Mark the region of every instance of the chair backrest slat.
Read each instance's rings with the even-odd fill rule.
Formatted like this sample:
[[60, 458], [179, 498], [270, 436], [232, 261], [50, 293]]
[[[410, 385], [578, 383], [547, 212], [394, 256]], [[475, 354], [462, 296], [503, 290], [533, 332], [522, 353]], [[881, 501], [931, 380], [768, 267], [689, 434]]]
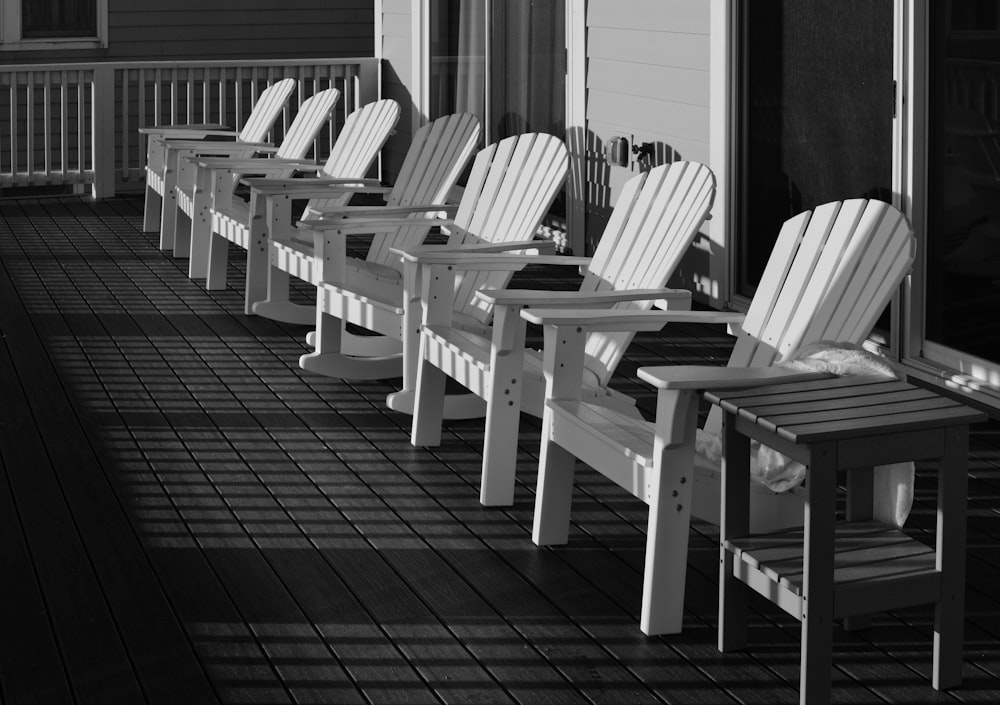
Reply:
[[[772, 312], [772, 316], [760, 335], [761, 341], [775, 350], [778, 359], [790, 354], [799, 347], [810, 324], [830, 306], [834, 306], [841, 301], [850, 273], [857, 264], [859, 251], [864, 249], [871, 232], [857, 229], [866, 201], [853, 200], [844, 202], [839, 209], [828, 209], [825, 205], [816, 209], [809, 230], [813, 231], [818, 219], [821, 237], [811, 238], [807, 235], [799, 250], [808, 253], [808, 258], [798, 255]], [[852, 237], [863, 232], [865, 237]]]
[[[658, 167], [630, 179], [622, 190], [581, 285], [581, 291], [598, 291], [661, 288], [665, 286], [711, 210], [715, 193], [715, 177], [707, 166], [693, 162], [680, 161]], [[585, 349], [587, 369], [593, 373], [597, 384], [606, 385], [635, 334], [628, 332], [595, 332], [588, 335]], [[614, 308], [647, 310], [653, 306], [651, 300], [615, 303]]]
[[305, 157], [324, 124], [332, 117], [335, 106], [340, 97], [340, 91], [334, 88], [330, 88], [318, 92], [303, 102], [300, 106], [275, 155], [279, 158], [292, 159], [300, 159]]
[[[794, 217], [783, 226], [730, 358], [729, 366], [768, 366], [789, 358], [803, 345], [823, 340], [860, 344], [869, 333], [911, 267], [916, 249], [912, 228], [899, 210], [885, 202], [865, 199], [828, 203]], [[713, 409], [705, 428], [716, 432], [721, 425], [721, 415]]]
[[[507, 138], [481, 151], [477, 156], [455, 219], [456, 227], [448, 241], [453, 244], [498, 243], [532, 239], [566, 179], [568, 168], [568, 152], [563, 142], [554, 136], [540, 133], [527, 133]], [[492, 315], [491, 307], [474, 296], [480, 288], [503, 288], [512, 276], [507, 272], [466, 272], [457, 277], [455, 295], [455, 311], [486, 324]]]
[[261, 142], [265, 140], [268, 133], [281, 113], [295, 88], [296, 82], [291, 77], [280, 80], [264, 89], [261, 93], [239, 135], [238, 140], [246, 142]]
[[[457, 181], [472, 155], [479, 140], [480, 126], [478, 119], [468, 112], [441, 117], [422, 127], [415, 133], [393, 188], [386, 200], [388, 206], [402, 206], [422, 204], [445, 204], [450, 191]], [[368, 261], [388, 266], [400, 267], [399, 256], [391, 253], [391, 248], [424, 241], [432, 224], [426, 214], [412, 216], [414, 224], [389, 232], [376, 234], [372, 239], [367, 256]]]
[[[398, 122], [401, 110], [395, 100], [383, 99], [366, 105], [350, 114], [339, 133], [328, 158], [321, 169], [325, 176], [336, 178], [361, 178], [365, 176]], [[302, 216], [303, 220], [312, 219], [319, 212], [344, 205], [353, 194], [347, 193], [337, 197], [322, 199], [313, 199], [308, 202]]]

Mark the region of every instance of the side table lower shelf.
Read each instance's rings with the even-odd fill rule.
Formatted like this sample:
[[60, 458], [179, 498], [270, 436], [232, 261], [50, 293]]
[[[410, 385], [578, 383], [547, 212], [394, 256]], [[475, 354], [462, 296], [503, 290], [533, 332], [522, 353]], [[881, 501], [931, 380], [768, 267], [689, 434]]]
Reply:
[[[835, 525], [833, 617], [840, 618], [938, 602], [940, 593], [940, 574], [936, 567], [935, 549], [906, 536], [903, 532], [874, 521], [859, 522], [839, 522]], [[797, 619], [801, 619], [803, 612], [803, 528], [799, 528], [780, 532], [750, 536], [724, 542], [725, 549], [734, 555], [733, 572], [735, 577]]]

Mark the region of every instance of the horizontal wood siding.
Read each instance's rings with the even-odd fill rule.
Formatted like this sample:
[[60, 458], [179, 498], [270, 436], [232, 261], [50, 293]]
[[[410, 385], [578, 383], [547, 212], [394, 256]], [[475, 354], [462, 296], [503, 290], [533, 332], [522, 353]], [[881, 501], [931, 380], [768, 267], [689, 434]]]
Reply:
[[701, 0], [631, 0], [626, 6], [613, 0], [589, 0], [587, 14], [587, 111], [588, 129], [587, 240], [591, 248], [599, 237], [622, 184], [643, 166], [634, 160], [628, 167], [609, 167], [603, 154], [604, 145], [613, 137], [624, 136], [631, 144], [653, 143], [655, 164], [682, 159], [709, 162], [709, 4]]
[[254, 58], [258, 59], [279, 58], [372, 56], [374, 48], [374, 0], [170, 0], [108, 0], [108, 49], [47, 52], [0, 52], [0, 63], [22, 63], [61, 61]]
[[412, 86], [413, 74], [412, 48], [414, 39], [412, 35], [412, 14], [416, 4], [410, 0], [383, 0], [382, 37], [382, 92], [384, 97], [395, 99], [400, 104], [402, 111], [395, 135], [390, 138], [383, 150], [383, 171], [385, 178], [391, 180], [397, 174], [410, 142], [413, 110]]

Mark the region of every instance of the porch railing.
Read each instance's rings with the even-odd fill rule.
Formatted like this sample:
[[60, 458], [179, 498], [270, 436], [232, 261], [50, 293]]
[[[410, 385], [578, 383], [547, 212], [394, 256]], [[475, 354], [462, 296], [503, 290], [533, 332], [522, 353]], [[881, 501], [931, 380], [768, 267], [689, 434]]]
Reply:
[[117, 190], [140, 189], [144, 175], [145, 146], [137, 128], [154, 124], [217, 123], [238, 127], [242, 125], [261, 89], [287, 76], [298, 80], [298, 89], [276, 125], [269, 141], [279, 142], [298, 105], [318, 90], [336, 86], [343, 93], [335, 119], [314, 146], [314, 155], [325, 154], [345, 116], [359, 106], [378, 98], [378, 63], [374, 58], [316, 60], [82, 63], [0, 66], [0, 187], [55, 185], [90, 186], [96, 197], [111, 197]]

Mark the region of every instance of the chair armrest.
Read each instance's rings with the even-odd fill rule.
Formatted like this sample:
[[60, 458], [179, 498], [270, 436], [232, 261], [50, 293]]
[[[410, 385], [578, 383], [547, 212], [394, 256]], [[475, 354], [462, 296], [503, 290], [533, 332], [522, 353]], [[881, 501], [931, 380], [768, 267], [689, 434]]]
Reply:
[[373, 215], [385, 219], [397, 219], [401, 221], [412, 220], [409, 216], [422, 213], [436, 213], [440, 212], [454, 214], [457, 210], [457, 206], [444, 204], [412, 204], [404, 206], [347, 206], [320, 212], [320, 218], [332, 221], [338, 221], [358, 217], [365, 217]]
[[441, 221], [430, 219], [409, 218], [399, 219], [360, 218], [338, 221], [325, 221], [325, 223], [313, 220], [300, 220], [296, 225], [297, 230], [309, 231], [315, 234], [322, 233], [347, 236], [370, 235], [395, 231], [402, 227], [425, 227], [429, 228], [438, 225]]
[[554, 243], [544, 240], [528, 240], [503, 243], [489, 243], [470, 245], [424, 245], [401, 248], [391, 248], [392, 252], [401, 256], [406, 261], [422, 264], [450, 265], [458, 269], [473, 269], [482, 271], [499, 270], [517, 270], [529, 264], [551, 264], [581, 266], [590, 262], [590, 258], [555, 255], [531, 255], [530, 260], [525, 260], [524, 254], [506, 254], [511, 250], [546, 250], [554, 248]]
[[738, 367], [719, 367], [695, 365], [676, 365], [672, 366], [643, 367], [638, 369], [637, 376], [658, 389], [693, 389], [698, 390], [748, 388], [791, 382], [805, 381], [832, 377], [832, 373], [804, 371], [779, 367], [742, 368]]
[[391, 192], [391, 188], [383, 186], [375, 179], [344, 179], [321, 176], [291, 179], [253, 177], [242, 179], [241, 183], [245, 184], [262, 195], [293, 195], [303, 198], [320, 197], [347, 192], [375, 194], [383, 194]]
[[[257, 171], [261, 169], [267, 169], [274, 170], [279, 169], [284, 171], [293, 170], [301, 164], [300, 160], [281, 159], [270, 157], [196, 157], [188, 158], [202, 168], [217, 169], [227, 169], [234, 172], [251, 171]], [[319, 165], [310, 165], [310, 169], [320, 169]]]
[[303, 227], [315, 230], [330, 230], [367, 224], [368, 221], [375, 220], [398, 227], [408, 225], [449, 225], [452, 220], [436, 218], [415, 219], [410, 216], [422, 213], [433, 213], [454, 211], [454, 206], [439, 205], [389, 206], [347, 206], [333, 210], [320, 212], [318, 218], [299, 223]]
[[[217, 140], [181, 139], [167, 138], [158, 141], [170, 150], [175, 150], [197, 152], [222, 153], [256, 151], [273, 151], [277, 148], [269, 143], [242, 142], [234, 140], [223, 141]], [[218, 158], [229, 158], [224, 156]]]
[[521, 309], [520, 316], [532, 323], [540, 325], [571, 326], [594, 331], [657, 331], [670, 323], [742, 323], [745, 314], [733, 312], [703, 311], [651, 311], [595, 309], [529, 309]]
[[505, 305], [530, 307], [553, 306], [561, 308], [571, 306], [594, 306], [609, 305], [620, 302], [654, 300], [662, 300], [673, 306], [690, 305], [691, 291], [683, 289], [640, 289], [617, 291], [589, 292], [515, 289], [480, 290], [476, 294], [477, 298], [497, 307]]
[[193, 137], [197, 135], [216, 136], [231, 136], [235, 137], [237, 134], [233, 128], [224, 125], [208, 123], [204, 124], [166, 125], [154, 125], [137, 128], [139, 133], [145, 135], [159, 135], [172, 134], [189, 135]]

